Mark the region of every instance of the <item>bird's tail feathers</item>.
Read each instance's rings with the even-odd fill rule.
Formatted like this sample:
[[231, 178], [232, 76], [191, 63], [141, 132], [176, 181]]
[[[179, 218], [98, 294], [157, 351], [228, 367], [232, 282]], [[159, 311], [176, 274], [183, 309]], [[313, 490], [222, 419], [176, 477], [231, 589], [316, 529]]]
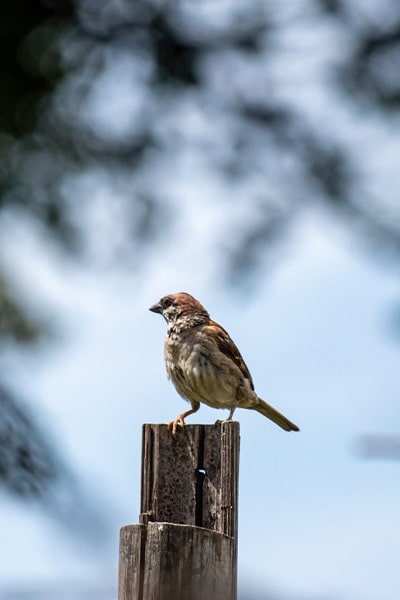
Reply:
[[258, 402], [252, 408], [271, 420], [276, 424], [286, 431], [299, 431], [298, 426], [293, 423], [278, 411], [270, 405], [260, 398], [258, 398]]

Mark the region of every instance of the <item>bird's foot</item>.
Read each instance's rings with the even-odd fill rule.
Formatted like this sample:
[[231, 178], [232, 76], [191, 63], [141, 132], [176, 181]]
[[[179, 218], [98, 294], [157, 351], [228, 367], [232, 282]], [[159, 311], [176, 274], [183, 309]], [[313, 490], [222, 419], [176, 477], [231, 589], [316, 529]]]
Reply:
[[227, 418], [223, 419], [218, 419], [215, 423], [215, 425], [219, 423], [227, 423], [233, 421], [233, 414], [234, 410], [235, 409], [231, 410]]
[[172, 421], [168, 423], [168, 429], [172, 430], [172, 434], [175, 438], [177, 429], [178, 426], [184, 428], [185, 426], [184, 416], [182, 414]]

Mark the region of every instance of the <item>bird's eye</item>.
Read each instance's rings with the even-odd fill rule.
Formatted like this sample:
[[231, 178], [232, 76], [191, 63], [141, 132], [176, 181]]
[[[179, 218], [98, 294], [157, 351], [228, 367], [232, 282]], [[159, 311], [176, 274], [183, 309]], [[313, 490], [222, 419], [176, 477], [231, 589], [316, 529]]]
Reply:
[[167, 308], [173, 304], [173, 300], [169, 298], [165, 298], [163, 301], [163, 307], [164, 309]]

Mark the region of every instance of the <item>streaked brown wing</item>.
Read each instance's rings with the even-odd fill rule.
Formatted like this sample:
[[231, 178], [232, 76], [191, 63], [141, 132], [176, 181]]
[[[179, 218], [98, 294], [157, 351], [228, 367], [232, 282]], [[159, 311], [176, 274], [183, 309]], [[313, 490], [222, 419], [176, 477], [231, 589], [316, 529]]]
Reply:
[[241, 355], [236, 345], [222, 326], [215, 322], [210, 320], [207, 326], [206, 325], [208, 331], [214, 338], [220, 351], [232, 360], [240, 370], [245, 378], [249, 380], [252, 389], [254, 390], [254, 386], [252, 378], [248, 368]]

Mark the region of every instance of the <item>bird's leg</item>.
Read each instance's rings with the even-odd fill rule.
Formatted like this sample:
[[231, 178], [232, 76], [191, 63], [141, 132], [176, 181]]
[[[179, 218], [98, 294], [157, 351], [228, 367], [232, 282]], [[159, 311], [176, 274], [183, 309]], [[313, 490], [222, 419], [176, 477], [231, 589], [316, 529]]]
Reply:
[[231, 421], [233, 417], [233, 414], [236, 408], [236, 406], [232, 406], [234, 407], [231, 407], [229, 414], [226, 420], [227, 421]]
[[185, 425], [184, 419], [191, 414], [195, 413], [198, 409], [199, 409], [200, 405], [199, 403], [192, 403], [192, 407], [191, 409], [180, 414], [177, 418], [172, 421], [168, 423], [168, 429], [172, 429], [172, 435], [175, 436], [176, 434], [177, 427], [179, 426], [183, 428]]

